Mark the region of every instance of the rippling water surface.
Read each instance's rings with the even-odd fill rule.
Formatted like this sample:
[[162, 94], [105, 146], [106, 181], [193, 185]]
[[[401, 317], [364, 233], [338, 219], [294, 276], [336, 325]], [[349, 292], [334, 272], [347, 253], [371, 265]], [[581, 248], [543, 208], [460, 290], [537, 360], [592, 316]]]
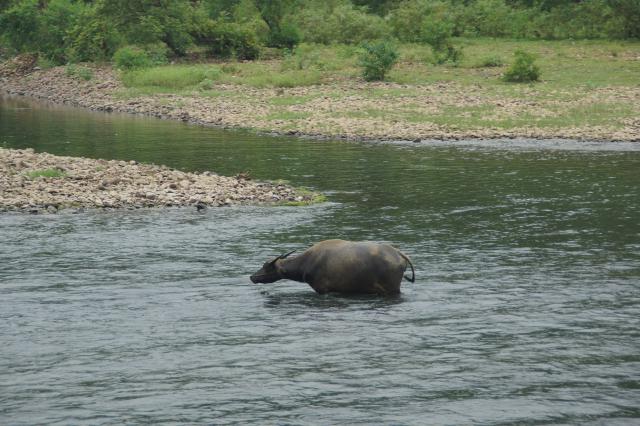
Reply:
[[[228, 175], [246, 171], [258, 179], [284, 179], [325, 192], [331, 202], [310, 207], [249, 207], [210, 209], [201, 214], [192, 209], [179, 209], [30, 216], [10, 214], [0, 215], [0, 424], [204, 423], [273, 424], [639, 424], [640, 414], [640, 152], [639, 145], [556, 142], [362, 144], [263, 137], [156, 120], [96, 114], [5, 98], [0, 104], [0, 145], [62, 154], [156, 162], [187, 170], [215, 170]], [[283, 281], [269, 285], [252, 285], [247, 276], [271, 256], [333, 237], [393, 242], [413, 258], [418, 278], [414, 284], [404, 282], [402, 297], [390, 299], [319, 296], [303, 283]]]

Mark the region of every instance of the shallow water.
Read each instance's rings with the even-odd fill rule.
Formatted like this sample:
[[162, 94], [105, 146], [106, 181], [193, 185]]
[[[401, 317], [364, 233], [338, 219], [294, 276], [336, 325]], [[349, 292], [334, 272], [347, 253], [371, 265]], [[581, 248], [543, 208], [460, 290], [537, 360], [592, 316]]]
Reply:
[[[546, 141], [374, 144], [271, 138], [144, 118], [94, 113], [5, 98], [0, 103], [0, 146], [34, 149], [58, 154], [155, 162], [186, 170], [214, 170], [228, 175], [248, 171], [258, 179], [284, 179], [325, 192], [331, 202], [309, 207], [245, 207], [196, 210], [178, 209], [32, 216], [0, 214], [0, 424], [200, 423], [281, 424], [639, 424], [640, 412], [640, 145]], [[363, 239], [392, 242], [413, 258], [417, 275], [416, 284], [404, 283], [402, 297], [391, 299], [318, 296], [306, 284], [284, 281], [268, 285], [252, 285], [247, 277], [269, 257], [327, 238]]]

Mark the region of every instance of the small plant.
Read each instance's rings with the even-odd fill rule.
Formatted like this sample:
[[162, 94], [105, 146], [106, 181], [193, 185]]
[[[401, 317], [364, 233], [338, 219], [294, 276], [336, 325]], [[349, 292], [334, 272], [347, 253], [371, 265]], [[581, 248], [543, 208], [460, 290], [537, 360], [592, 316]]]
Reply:
[[325, 68], [321, 55], [321, 51], [315, 46], [307, 44], [300, 44], [286, 54], [282, 66], [283, 69], [291, 69], [302, 70], [311, 68], [315, 68], [321, 70]]
[[42, 170], [36, 170], [29, 172], [25, 173], [25, 176], [30, 179], [35, 179], [43, 177], [44, 178], [58, 178], [66, 176], [65, 172], [59, 169], [44, 169]]
[[124, 46], [116, 51], [113, 56], [113, 61], [117, 68], [121, 70], [125, 70], [145, 68], [152, 66], [152, 61], [144, 50], [135, 46]]
[[287, 206], [307, 206], [315, 204], [323, 203], [327, 201], [327, 197], [323, 194], [315, 192], [307, 188], [301, 187], [296, 188], [298, 195], [292, 199], [287, 201], [282, 202], [281, 204]]
[[93, 72], [88, 67], [78, 66], [74, 64], [68, 64], [65, 69], [65, 74], [69, 77], [75, 78], [79, 78], [88, 81], [93, 78]]
[[239, 69], [236, 65], [232, 64], [224, 63], [221, 67], [222, 72], [228, 74], [234, 74], [238, 72], [240, 70]]
[[513, 63], [505, 73], [502, 80], [509, 82], [529, 82], [538, 81], [540, 76], [540, 69], [535, 63], [535, 58], [533, 55], [521, 50], [518, 50], [514, 53], [515, 59]]
[[362, 75], [366, 81], [381, 81], [398, 60], [398, 52], [396, 48], [388, 42], [384, 41], [373, 44], [365, 43], [363, 46], [363, 51], [359, 59], [359, 65], [363, 68]]
[[460, 62], [462, 60], [463, 54], [462, 48], [457, 48], [453, 45], [447, 44], [447, 45], [439, 49], [438, 50], [434, 49], [434, 60], [435, 64], [441, 65], [447, 63], [457, 66]]
[[436, 19], [430, 16], [423, 20], [422, 39], [432, 47], [435, 64], [440, 65], [446, 63], [450, 63], [457, 66], [463, 57], [462, 48], [457, 48], [450, 42], [453, 32], [453, 27], [451, 23]]
[[48, 69], [52, 68], [56, 66], [55, 62], [48, 58], [39, 55], [36, 64], [40, 69]]
[[477, 66], [478, 68], [493, 67], [499, 67], [504, 65], [504, 61], [501, 57], [497, 56], [493, 56], [485, 57], [479, 62]]
[[204, 91], [207, 90], [211, 90], [215, 86], [215, 82], [212, 80], [208, 78], [205, 79], [199, 83], [198, 87], [199, 89]]

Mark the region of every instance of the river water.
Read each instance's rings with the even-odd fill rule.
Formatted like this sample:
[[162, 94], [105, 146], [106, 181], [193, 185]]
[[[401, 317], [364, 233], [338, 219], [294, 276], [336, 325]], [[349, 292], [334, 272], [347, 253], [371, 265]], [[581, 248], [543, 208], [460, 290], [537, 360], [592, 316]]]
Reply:
[[[0, 214], [0, 424], [112, 424], [116, 423], [489, 425], [494, 424], [640, 424], [640, 145], [549, 141], [370, 144], [267, 137], [138, 117], [95, 113], [14, 99], [0, 101], [0, 146], [68, 155], [156, 162], [185, 170], [211, 170], [230, 175], [248, 171], [255, 179], [282, 179], [326, 193], [330, 202], [308, 207], [242, 207], [210, 209], [200, 213], [191, 208], [29, 216], [20, 214]], [[286, 281], [254, 286], [248, 278], [267, 258], [329, 238], [392, 242], [414, 259], [417, 282], [403, 284], [401, 298], [351, 298], [317, 295], [305, 284]]]

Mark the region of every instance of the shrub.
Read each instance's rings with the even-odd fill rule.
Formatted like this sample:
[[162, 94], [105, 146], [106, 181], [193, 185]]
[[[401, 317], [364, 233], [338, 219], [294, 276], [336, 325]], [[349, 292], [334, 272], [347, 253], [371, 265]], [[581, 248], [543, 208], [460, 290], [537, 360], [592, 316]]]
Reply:
[[311, 3], [290, 18], [302, 29], [301, 34], [302, 41], [309, 43], [320, 43], [324, 44], [339, 43], [360, 43], [373, 40], [385, 39], [391, 36], [391, 31], [387, 22], [379, 16], [368, 14], [364, 9], [356, 7], [349, 2], [326, 2]]
[[10, 47], [18, 51], [27, 51], [37, 49], [38, 37], [39, 15], [38, 0], [25, 0], [14, 4], [0, 15], [0, 33], [4, 36]]
[[362, 75], [366, 81], [375, 81], [384, 80], [384, 77], [397, 61], [398, 57], [398, 53], [396, 48], [388, 42], [384, 41], [373, 44], [365, 43], [363, 46], [363, 51], [359, 59], [359, 65], [363, 68]]
[[428, 6], [425, 2], [417, 0], [406, 0], [398, 4], [398, 6], [387, 17], [394, 35], [401, 41], [414, 43], [423, 41], [422, 36], [422, 22], [425, 16], [429, 15], [429, 10]]
[[493, 56], [489, 56], [482, 59], [481, 58], [480, 62], [475, 66], [480, 68], [489, 67], [499, 67], [504, 65], [504, 60], [499, 56], [495, 55]]
[[152, 66], [152, 61], [144, 50], [135, 46], [125, 46], [116, 51], [113, 56], [113, 61], [117, 68], [123, 70], [146, 68]]
[[40, 24], [38, 32], [39, 43], [38, 48], [42, 55], [50, 59], [57, 64], [62, 64], [68, 61], [66, 49], [67, 33], [70, 27], [76, 24], [83, 10], [87, 7], [81, 2], [73, 2], [70, 0], [50, 0], [46, 8], [40, 11]]
[[283, 22], [278, 29], [271, 29], [267, 41], [267, 45], [271, 47], [282, 47], [292, 49], [300, 40], [300, 33], [297, 27], [293, 24], [289, 22]]
[[92, 70], [86, 67], [73, 64], [68, 64], [65, 69], [65, 74], [70, 77], [74, 78], [78, 78], [82, 79], [86, 81], [93, 79], [93, 74]]
[[457, 66], [462, 59], [463, 55], [462, 48], [457, 48], [450, 44], [448, 44], [443, 47], [440, 47], [438, 50], [434, 49], [434, 62], [439, 65], [447, 63]]
[[213, 89], [214, 85], [215, 87], [215, 82], [212, 80], [208, 78], [203, 79], [198, 85], [199, 90], [204, 91]]
[[255, 34], [246, 27], [239, 24], [220, 21], [207, 20], [201, 24], [197, 31], [196, 39], [198, 43], [206, 46], [212, 55], [226, 58], [229, 57], [234, 57], [238, 59], [256, 59], [259, 55], [260, 49]]
[[119, 49], [113, 54], [113, 61], [118, 69], [125, 70], [147, 68], [152, 66], [165, 64], [167, 61], [166, 53], [167, 49], [165, 45], [161, 43], [141, 47], [133, 45], [126, 46]]
[[534, 63], [535, 59], [533, 55], [521, 50], [518, 50], [514, 53], [515, 59], [513, 63], [505, 73], [503, 79], [508, 82], [527, 82], [538, 81], [540, 76], [540, 68]]
[[442, 52], [448, 47], [450, 39], [452, 35], [453, 26], [448, 22], [435, 19], [431, 17], [426, 17], [423, 22], [423, 26], [421, 38], [424, 42], [428, 43], [435, 51]]
[[67, 38], [67, 59], [76, 62], [110, 60], [118, 48], [124, 44], [124, 38], [107, 20], [97, 15], [94, 8], [84, 10], [74, 27], [73, 25], [68, 31]]
[[302, 70], [311, 68], [324, 69], [324, 62], [321, 57], [321, 51], [314, 45], [304, 43], [296, 46], [294, 50], [286, 53], [282, 65], [282, 70], [291, 69]]

